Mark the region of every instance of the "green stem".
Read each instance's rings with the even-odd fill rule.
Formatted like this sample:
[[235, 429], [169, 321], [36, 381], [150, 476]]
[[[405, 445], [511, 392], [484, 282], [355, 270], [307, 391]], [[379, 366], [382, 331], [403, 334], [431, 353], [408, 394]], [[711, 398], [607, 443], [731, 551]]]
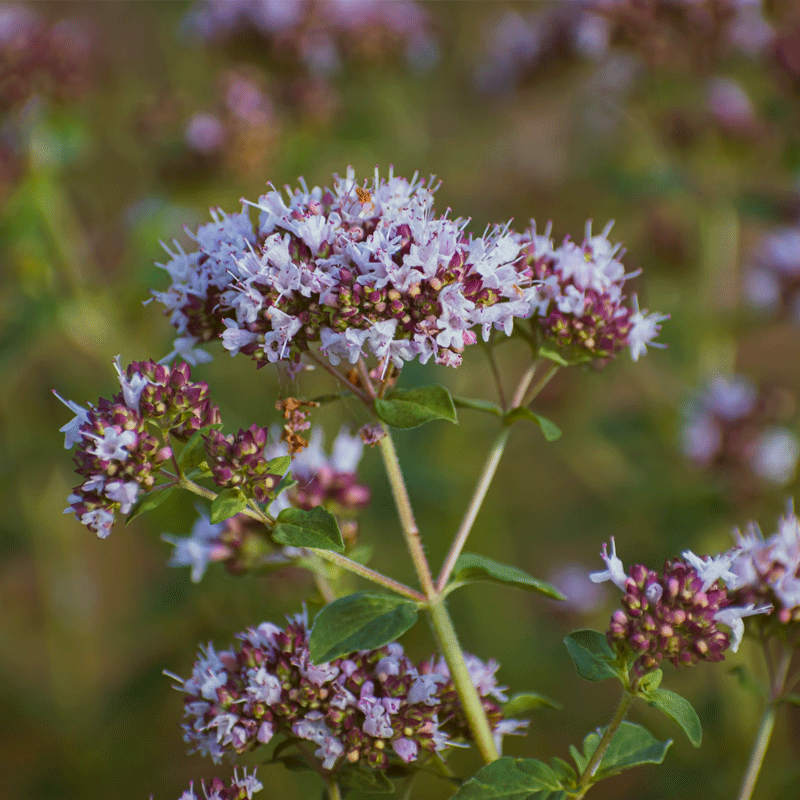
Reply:
[[329, 800], [341, 800], [342, 798], [341, 792], [337, 781], [333, 780], [329, 780], [327, 783], [327, 792]]
[[596, 749], [581, 775], [577, 785], [578, 793], [573, 800], [579, 800], [584, 797], [591, 785], [592, 781], [613, 738], [626, 716], [636, 696], [624, 688], [623, 695], [614, 716], [604, 732]]
[[511, 426], [505, 426], [497, 437], [490, 452], [465, 515], [457, 532], [439, 575], [436, 588], [439, 593], [443, 591], [455, 565], [456, 561], [464, 546], [493, 479], [511, 431]]
[[426, 603], [426, 597], [413, 589], [334, 551], [313, 549], [309, 548], [319, 557], [337, 565], [348, 571], [364, 578], [409, 599], [422, 604]]
[[346, 377], [331, 365], [325, 358], [321, 357], [315, 352], [311, 350], [305, 350], [304, 355], [324, 369], [335, 378], [337, 382], [358, 396], [365, 404], [369, 404], [370, 400], [362, 389], [349, 381]]
[[552, 364], [545, 372], [544, 374], [530, 390], [527, 394], [523, 391], [523, 396], [516, 405], [528, 406], [533, 401], [552, 378], [560, 370], [560, 365], [556, 364]]
[[[334, 551], [306, 548], [321, 558], [337, 565], [344, 569], [416, 602], [423, 604], [426, 600], [425, 596], [411, 588]], [[217, 497], [217, 493], [203, 487], [182, 476], [176, 484], [212, 502]], [[256, 507], [247, 506], [242, 512], [249, 517], [262, 523], [269, 530], [273, 529], [274, 521], [270, 517]], [[328, 590], [324, 591], [320, 588], [324, 597], [328, 594]]]
[[379, 444], [384, 464], [390, 484], [396, 507], [400, 518], [403, 534], [419, 580], [426, 598], [430, 600], [437, 596], [430, 568], [422, 546], [420, 534], [415, 519], [397, 455], [390, 432], [387, 427], [383, 426], [385, 435], [381, 439]]
[[430, 602], [428, 609], [435, 636], [449, 669], [455, 687], [465, 713], [472, 736], [484, 761], [488, 763], [496, 760], [500, 757], [494, 741], [493, 734], [477, 691], [467, 668], [456, 633], [442, 598], [438, 598]]
[[[782, 693], [793, 654], [793, 649], [784, 644], [777, 666], [774, 671], [770, 669], [770, 692], [769, 701], [764, 711], [745, 775], [738, 796], [738, 800], [750, 800], [754, 790], [771, 738], [774, 728], [777, 710], [776, 701]], [[764, 643], [766, 655], [768, 643]]]
[[[451, 546], [437, 581], [437, 592], [443, 592], [457, 560], [464, 546], [496, 472], [510, 434], [510, 426], [504, 426], [493, 446], [485, 463], [468, 508]], [[559, 369], [559, 365], [553, 364], [529, 392], [529, 388], [540, 361], [535, 361], [525, 373], [515, 391], [512, 401], [511, 408], [530, 403], [544, 387]]]
[[390, 431], [384, 426], [385, 435], [380, 441], [381, 452], [400, 519], [405, 540], [425, 595], [435, 638], [449, 668], [454, 685], [465, 713], [472, 736], [482, 756], [487, 763], [496, 760], [499, 756], [493, 740], [492, 731], [476, 689], [469, 674], [454, 628], [444, 604], [444, 600], [436, 590], [428, 562], [425, 555]]

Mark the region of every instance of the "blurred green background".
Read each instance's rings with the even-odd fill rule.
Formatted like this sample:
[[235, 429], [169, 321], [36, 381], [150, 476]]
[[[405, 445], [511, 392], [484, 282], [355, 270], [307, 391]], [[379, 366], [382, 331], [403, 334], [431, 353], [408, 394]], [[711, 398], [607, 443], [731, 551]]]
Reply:
[[[794, 30], [792, 2], [766, 9], [774, 39], [755, 54], [722, 45], [714, 59], [702, 57], [682, 22], [665, 16], [667, 54], [613, 22], [580, 45], [581, 3], [440, 2], [421, 5], [439, 58], [425, 70], [409, 68], [397, 40], [372, 45], [363, 31], [345, 46], [338, 73], [316, 78], [253, 33], [216, 42], [193, 41], [187, 30], [188, 2], [61, 3], [4, 6], [0, 11], [0, 46], [9, 46], [8, 9], [27, 9], [61, 33], [70, 83], [33, 63], [29, 88], [10, 87], [22, 62], [4, 57], [0, 174], [0, 503], [0, 799], [177, 798], [190, 781], [230, 771], [186, 754], [180, 731], [182, 699], [162, 670], [188, 675], [199, 643], [226, 644], [242, 628], [295, 612], [312, 586], [302, 572], [235, 578], [214, 567], [196, 587], [185, 570], [167, 570], [162, 532], [186, 535], [195, 516], [190, 500], [161, 507], [100, 541], [63, 511], [75, 479], [59, 428], [72, 417], [50, 390], [83, 404], [116, 391], [111, 362], [162, 358], [171, 349], [172, 331], [148, 293], [167, 286], [160, 240], [190, 241], [180, 228], [206, 222], [209, 205], [236, 212], [241, 196], [256, 200], [268, 182], [325, 184], [352, 164], [360, 181], [374, 170], [438, 175], [437, 209], [470, 218], [477, 234], [490, 222], [553, 222], [554, 237], [582, 238], [585, 220], [616, 220], [611, 239], [623, 242], [641, 306], [673, 315], [659, 339], [668, 345], [633, 364], [625, 354], [603, 370], [572, 368], [557, 375], [536, 404], [566, 432], [561, 440], [547, 445], [537, 428], [517, 428], [467, 547], [555, 582], [600, 567], [599, 548], [613, 534], [622, 560], [653, 566], [686, 548], [713, 553], [730, 547], [732, 527], [757, 518], [768, 534], [797, 483], [742, 487], [727, 474], [694, 468], [680, 453], [681, 413], [696, 387], [713, 375], [736, 371], [795, 396], [800, 378], [798, 327], [755, 312], [742, 299], [742, 278], [761, 237], [773, 228], [797, 223], [800, 135], [797, 84], [774, 38]], [[565, 707], [535, 716], [528, 737], [507, 740], [507, 752], [518, 756], [567, 757], [567, 747], [607, 720], [617, 701], [616, 690], [577, 680], [561, 640], [574, 627], [604, 628], [617, 598], [610, 591], [580, 608], [481, 584], [453, 595], [451, 609], [466, 650], [501, 661], [501, 683], [545, 693]], [[732, 797], [757, 727], [760, 702], [727, 671], [737, 663], [763, 674], [758, 651], [748, 642], [723, 664], [667, 673], [665, 684], [693, 700], [706, 731], [702, 748], [695, 751], [666, 719], [639, 708], [632, 717], [675, 741], [663, 767], [641, 767], [592, 789], [592, 798]], [[493, 422], [465, 409], [456, 428], [441, 422], [396, 436], [429, 558], [440, 565], [495, 431]], [[277, 373], [214, 347], [215, 361], [192, 372], [210, 383], [228, 429], [276, 421]], [[376, 545], [373, 566], [413, 583], [377, 451], [368, 451], [360, 472], [375, 494], [361, 525], [363, 541]], [[756, 797], [787, 800], [800, 797], [800, 714], [784, 708]], [[403, 383], [443, 382], [455, 393], [495, 400], [483, 352], [473, 347], [460, 370], [409, 365]], [[494, 26], [506, 17], [517, 35], [538, 15], [552, 28], [542, 56], [513, 68]], [[750, 127], [709, 106], [709, 82], [719, 76], [740, 82], [752, 101]], [[259, 772], [267, 797], [316, 798], [315, 778], [270, 766]], [[199, 151], [187, 142], [187, 127], [196, 114], [215, 114], [224, 144]], [[226, 94], [234, 80], [246, 80], [262, 93], [253, 118], [236, 118]], [[515, 340], [498, 351], [508, 385], [525, 369], [529, 353]], [[403, 639], [417, 660], [431, 654], [430, 632], [421, 624]], [[325, 406], [318, 417], [331, 438], [350, 410]], [[417, 797], [446, 798], [445, 784], [421, 781]], [[479, 765], [475, 753], [457, 752], [452, 760], [465, 774]], [[328, 388], [318, 375], [307, 393]], [[797, 429], [791, 400], [786, 424]]]

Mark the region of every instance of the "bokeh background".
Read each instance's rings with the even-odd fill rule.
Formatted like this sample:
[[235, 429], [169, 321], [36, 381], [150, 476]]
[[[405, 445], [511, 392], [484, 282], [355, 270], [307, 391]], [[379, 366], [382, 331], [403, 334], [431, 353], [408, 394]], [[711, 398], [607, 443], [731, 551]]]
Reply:
[[[578, 2], [230, 2], [11, 3], [0, 8], [0, 638], [0, 799], [174, 798], [194, 780], [228, 771], [186, 754], [179, 727], [183, 702], [162, 669], [188, 675], [199, 642], [228, 643], [237, 630], [296, 611], [312, 586], [301, 571], [235, 578], [214, 567], [196, 587], [185, 570], [169, 569], [161, 533], [186, 534], [196, 514], [189, 499], [161, 507], [100, 541], [63, 511], [75, 479], [59, 428], [72, 417], [50, 390], [83, 404], [116, 391], [111, 360], [160, 359], [172, 349], [172, 330], [148, 295], [168, 284], [159, 240], [191, 244], [181, 226], [197, 227], [212, 206], [237, 212], [241, 196], [256, 200], [268, 182], [326, 184], [352, 164], [361, 180], [374, 170], [438, 175], [437, 208], [470, 217], [478, 234], [489, 222], [552, 220], [554, 237], [582, 238], [585, 220], [617, 220], [610, 238], [623, 242], [640, 306], [672, 315], [659, 340], [668, 345], [632, 364], [625, 353], [603, 369], [563, 369], [540, 396], [536, 408], [564, 429], [563, 439], [547, 445], [537, 428], [517, 428], [467, 547], [560, 584], [571, 600], [561, 605], [485, 584], [462, 590], [450, 604], [466, 649], [502, 662], [501, 679], [512, 691], [537, 690], [564, 704], [564, 711], [540, 711], [526, 738], [506, 740], [509, 754], [548, 759], [606, 720], [617, 703], [616, 689], [577, 680], [561, 640], [574, 627], [604, 628], [617, 597], [586, 584], [602, 543], [614, 534], [622, 560], [655, 566], [685, 548], [714, 553], [730, 546], [732, 528], [755, 518], [770, 534], [787, 498], [796, 493], [800, 322], [800, 4], [752, 0], [614, 0], [593, 4]], [[758, 723], [761, 701], [729, 671], [737, 664], [763, 675], [759, 650], [747, 641], [726, 663], [667, 673], [666, 684], [693, 700], [705, 727], [703, 747], [695, 751], [666, 719], [639, 708], [632, 717], [675, 741], [663, 767], [640, 767], [593, 789], [593, 798], [733, 797]], [[440, 422], [396, 437], [430, 560], [441, 564], [495, 430], [493, 421], [465, 409], [457, 427]], [[229, 428], [277, 422], [278, 375], [214, 347], [215, 360], [193, 372], [209, 382]], [[377, 451], [366, 452], [359, 471], [374, 497], [360, 524], [362, 540], [375, 546], [374, 567], [413, 582]], [[800, 797], [800, 714], [784, 707], [756, 797], [784, 800]], [[443, 382], [455, 393], [496, 400], [480, 347], [459, 368], [408, 366], [403, 382]], [[267, 797], [308, 799], [319, 794], [314, 778], [270, 766], [259, 771]], [[498, 351], [508, 385], [525, 369], [529, 355], [514, 340]], [[431, 654], [430, 632], [420, 624], [403, 641], [416, 660]], [[317, 416], [331, 439], [352, 409], [326, 406]], [[446, 784], [420, 781], [418, 797], [446, 798]], [[465, 773], [479, 766], [474, 753], [458, 752], [453, 761]], [[328, 388], [323, 377], [313, 378], [308, 394]]]

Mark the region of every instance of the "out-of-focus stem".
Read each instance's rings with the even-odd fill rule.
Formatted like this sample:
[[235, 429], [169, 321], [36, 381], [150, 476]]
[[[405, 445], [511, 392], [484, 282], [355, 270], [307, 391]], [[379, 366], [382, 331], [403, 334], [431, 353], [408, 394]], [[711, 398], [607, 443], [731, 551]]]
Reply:
[[559, 371], [560, 367], [558, 364], [551, 364], [539, 380], [527, 392], [523, 392], [523, 396], [516, 405], [522, 405], [527, 406], [533, 401], [549, 382], [555, 374]]
[[342, 797], [339, 786], [337, 781], [331, 779], [327, 784], [327, 791], [329, 800], [341, 800]]
[[490, 486], [503, 453], [511, 430], [511, 426], [504, 426], [494, 443], [477, 484], [475, 491], [443, 565], [437, 583], [437, 591], [441, 593], [444, 589], [470, 532]]
[[[778, 662], [774, 670], [769, 668], [770, 675], [769, 700], [764, 711], [745, 775], [738, 796], [738, 800], [749, 800], [752, 796], [773, 732], [776, 718], [776, 702], [784, 690], [784, 686], [793, 654], [793, 648], [782, 642], [782, 648]], [[763, 643], [765, 655], [768, 655], [768, 640]]]
[[[458, 557], [461, 553], [496, 472], [510, 434], [510, 426], [504, 426], [494, 443], [485, 463], [466, 513], [456, 534], [437, 581], [437, 591], [441, 593], [444, 589]], [[515, 391], [511, 407], [514, 408], [532, 401], [560, 368], [555, 364], [551, 365], [539, 381], [530, 389], [539, 362], [535, 361], [525, 373]]]

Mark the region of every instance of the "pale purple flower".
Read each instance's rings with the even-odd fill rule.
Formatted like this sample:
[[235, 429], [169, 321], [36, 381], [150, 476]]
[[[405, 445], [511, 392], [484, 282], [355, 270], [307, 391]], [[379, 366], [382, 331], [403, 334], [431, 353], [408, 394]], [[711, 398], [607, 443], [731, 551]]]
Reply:
[[777, 485], [783, 485], [789, 482], [795, 474], [800, 453], [800, 444], [796, 435], [791, 431], [782, 427], [773, 426], [762, 431], [756, 441], [751, 463], [753, 471], [758, 475], [768, 481]]
[[623, 564], [616, 554], [614, 537], [612, 536], [610, 540], [611, 544], [611, 555], [608, 554], [606, 542], [602, 544], [601, 557], [606, 564], [607, 570], [600, 572], [594, 572], [589, 575], [590, 579], [595, 583], [601, 583], [609, 580], [617, 586], [620, 590], [625, 591], [627, 578]]
[[191, 581], [196, 584], [202, 579], [209, 563], [225, 559], [231, 555], [231, 550], [218, 539], [225, 528], [225, 523], [211, 523], [209, 517], [202, 510], [198, 510], [198, 518], [193, 525], [190, 537], [180, 537], [165, 533], [161, 535], [162, 540], [174, 545], [175, 549], [170, 558], [168, 565], [172, 567], [191, 566]]
[[634, 361], [638, 360], [639, 356], [645, 353], [647, 345], [655, 347], [665, 347], [666, 345], [651, 341], [658, 335], [660, 328], [660, 323], [669, 319], [669, 315], [648, 312], [639, 310], [637, 299], [635, 295], [633, 299], [634, 307], [634, 312], [630, 319], [629, 345], [631, 352], [631, 357]]

